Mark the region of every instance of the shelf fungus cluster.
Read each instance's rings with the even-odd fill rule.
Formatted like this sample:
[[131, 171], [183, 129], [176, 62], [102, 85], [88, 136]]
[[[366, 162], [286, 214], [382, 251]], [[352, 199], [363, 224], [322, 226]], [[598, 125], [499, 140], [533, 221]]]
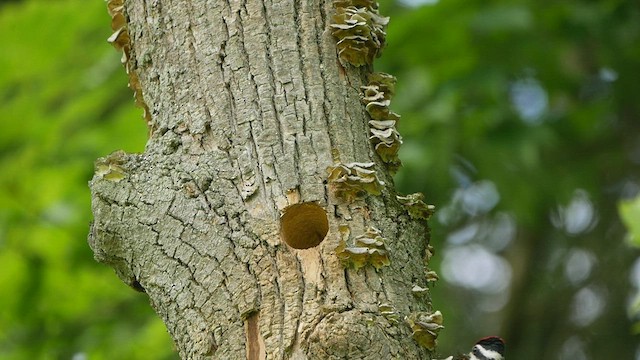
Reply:
[[404, 196], [397, 195], [397, 200], [406, 208], [409, 215], [414, 219], [419, 219], [428, 220], [435, 211], [435, 205], [426, 204], [423, 200], [424, 200], [424, 194], [420, 193], [414, 193]]
[[400, 322], [400, 318], [398, 313], [393, 305], [387, 303], [383, 303], [378, 305], [378, 312], [387, 319], [390, 323], [394, 324], [398, 324]]
[[436, 339], [440, 330], [444, 328], [443, 324], [443, 317], [440, 311], [436, 311], [433, 313], [419, 312], [411, 313], [405, 320], [412, 330], [412, 335], [415, 341], [420, 345], [430, 350], [434, 350], [437, 343]]
[[338, 54], [341, 60], [355, 66], [371, 65], [375, 57], [380, 56], [381, 52], [385, 45], [385, 39], [386, 35], [385, 30], [390, 18], [379, 15], [377, 2], [370, 0], [339, 0], [334, 2], [336, 10], [331, 27], [333, 36], [337, 39], [337, 44]]
[[425, 252], [424, 260], [426, 268], [425, 279], [427, 282], [427, 284], [433, 283], [439, 280], [439, 277], [437, 273], [429, 268], [429, 266], [430, 260], [433, 255], [434, 250], [432, 246], [433, 245], [428, 244], [426, 249]]
[[369, 122], [370, 139], [377, 153], [393, 174], [402, 165], [398, 157], [398, 152], [402, 142], [402, 138], [396, 128], [400, 116], [389, 109], [390, 102], [395, 90], [396, 77], [385, 73], [377, 72], [368, 75], [368, 85], [360, 87], [363, 90], [362, 101], [365, 105], [365, 109], [371, 118]]
[[[380, 72], [372, 72], [374, 59], [379, 56], [385, 45], [385, 30], [390, 18], [381, 16], [378, 12], [378, 4], [373, 0], [334, 0], [335, 12], [329, 29], [336, 40], [337, 54], [341, 63], [364, 68], [367, 74], [366, 85], [360, 86], [362, 103], [368, 115], [368, 139], [377, 156], [376, 162], [360, 162], [344, 163], [340, 160], [336, 149], [333, 155], [334, 165], [327, 169], [329, 189], [337, 199], [350, 203], [367, 194], [380, 195], [385, 184], [378, 178], [374, 167], [376, 163], [381, 164], [393, 175], [401, 165], [398, 154], [403, 141], [397, 127], [401, 116], [390, 110], [391, 100], [395, 94], [396, 78], [392, 75]], [[377, 271], [390, 264], [389, 251], [386, 246], [387, 241], [379, 230], [368, 224], [363, 234], [351, 238], [349, 225], [344, 224], [339, 226], [340, 240], [335, 252], [343, 266], [357, 269], [372, 265]], [[413, 339], [420, 345], [432, 351], [434, 350], [438, 333], [442, 326], [442, 314], [438, 311], [433, 312], [414, 312], [404, 317], [406, 324], [410, 327]], [[421, 192], [404, 196], [397, 196], [397, 200], [413, 220], [428, 220], [434, 212], [434, 207], [425, 203]], [[428, 267], [429, 261], [434, 249], [428, 244], [425, 255], [425, 277], [410, 289], [415, 297], [429, 301], [429, 285], [438, 280], [438, 275]], [[392, 304], [385, 303], [378, 306], [378, 313], [393, 324], [397, 324], [401, 316]]]
[[345, 265], [354, 267], [356, 270], [370, 264], [377, 269], [381, 269], [384, 266], [388, 266], [390, 262], [385, 244], [385, 240], [381, 235], [380, 231], [373, 227], [369, 227], [365, 233], [355, 238], [353, 244], [348, 244], [349, 232], [349, 228], [345, 225], [340, 225], [340, 231], [342, 239], [336, 249], [336, 253], [338, 257]]
[[126, 172], [123, 166], [126, 161], [126, 154], [123, 150], [118, 150], [107, 156], [97, 159], [94, 164], [95, 175], [97, 179], [103, 179], [114, 182], [118, 182], [125, 178]]
[[328, 168], [328, 180], [333, 189], [336, 196], [348, 202], [352, 202], [356, 198], [366, 193], [374, 195], [380, 195], [384, 184], [377, 176], [376, 172], [373, 168], [375, 163], [371, 162], [367, 163], [359, 163], [355, 162], [346, 164], [340, 163], [336, 164]]
[[113, 45], [118, 51], [122, 51], [121, 61], [129, 78], [129, 86], [134, 93], [135, 105], [143, 109], [143, 115], [148, 127], [151, 123], [151, 115], [148, 107], [144, 101], [141, 87], [139, 79], [134, 70], [134, 63], [131, 59], [131, 39], [127, 27], [127, 21], [124, 6], [124, 0], [107, 0], [108, 13], [111, 17], [111, 26], [114, 33], [106, 40]]

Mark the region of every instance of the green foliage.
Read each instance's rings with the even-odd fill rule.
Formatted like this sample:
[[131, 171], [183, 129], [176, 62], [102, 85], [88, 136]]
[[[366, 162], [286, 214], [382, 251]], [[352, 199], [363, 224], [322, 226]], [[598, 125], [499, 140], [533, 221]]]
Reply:
[[[564, 358], [633, 358], [638, 340], [630, 336], [634, 321], [628, 314], [628, 299], [636, 292], [629, 284], [629, 270], [638, 253], [624, 241], [624, 232], [617, 215], [617, 200], [636, 194], [639, 187], [638, 157], [640, 60], [640, 9], [632, 2], [617, 0], [591, 1], [571, 0], [563, 2], [451, 0], [410, 8], [399, 2], [381, 2], [380, 13], [391, 18], [387, 31], [387, 46], [383, 56], [375, 62], [375, 70], [393, 74], [398, 80], [393, 106], [403, 116], [397, 127], [404, 140], [399, 156], [404, 165], [395, 178], [399, 192], [423, 192], [428, 202], [438, 208], [430, 223], [436, 252], [431, 266], [444, 278], [433, 291], [434, 303], [444, 313], [447, 324], [439, 338], [443, 354], [467, 350], [461, 347], [493, 332], [506, 337], [509, 357], [521, 360], [538, 359]], [[465, 246], [469, 249], [485, 248], [510, 265], [511, 277], [506, 289], [490, 291], [472, 283], [467, 288], [453, 285], [449, 273], [438, 268], [452, 250]], [[575, 264], [569, 261], [574, 253], [588, 254], [583, 279], [570, 278]], [[498, 219], [507, 217], [515, 224], [512, 233], [498, 248]], [[493, 197], [471, 208], [465, 202], [470, 197], [491, 193]], [[584, 227], [576, 228], [568, 218], [579, 213], [583, 209]], [[584, 294], [589, 294], [598, 304], [584, 305]], [[577, 314], [592, 314], [593, 318], [582, 321]]]
[[175, 358], [173, 346], [164, 326], [151, 309], [146, 298], [119, 282], [111, 269], [95, 262], [86, 241], [90, 219], [90, 196], [87, 182], [92, 177], [94, 160], [120, 148], [132, 153], [143, 149], [147, 131], [139, 109], [134, 109], [131, 91], [126, 86], [127, 80], [119, 61], [119, 55], [105, 40], [110, 35], [109, 19], [103, 1], [64, 0], [60, 1], [28, 1], [3, 5], [0, 9], [0, 34], [3, 50], [0, 54], [0, 122], [3, 126], [0, 135], [0, 239], [0, 358], [21, 359], [50, 358], [70, 358], [75, 354], [84, 354], [91, 359]]
[[640, 246], [640, 196], [639, 196], [629, 200], [624, 200], [619, 203], [619, 212], [622, 220], [628, 230], [628, 238], [631, 243], [636, 246]]

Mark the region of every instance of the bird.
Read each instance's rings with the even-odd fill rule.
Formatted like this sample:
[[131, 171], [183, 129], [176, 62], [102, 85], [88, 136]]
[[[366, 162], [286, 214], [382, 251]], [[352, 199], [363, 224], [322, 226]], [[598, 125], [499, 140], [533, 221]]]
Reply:
[[473, 346], [470, 353], [461, 355], [456, 357], [450, 356], [443, 360], [505, 360], [505, 344], [504, 340], [496, 336], [490, 336], [481, 339]]

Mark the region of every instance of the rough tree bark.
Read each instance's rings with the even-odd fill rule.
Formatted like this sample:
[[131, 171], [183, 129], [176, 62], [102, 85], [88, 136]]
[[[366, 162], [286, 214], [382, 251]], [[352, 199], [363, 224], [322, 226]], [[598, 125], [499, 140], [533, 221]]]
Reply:
[[[127, 1], [109, 0], [114, 29], [124, 26], [127, 34], [113, 34], [126, 54], [123, 58], [139, 103], [146, 109], [151, 133], [144, 154], [116, 153], [98, 160], [91, 184], [94, 219], [89, 240], [97, 260], [112, 266], [123, 281], [148, 295], [154, 309], [162, 317], [183, 359], [348, 359], [429, 358], [429, 350], [419, 344], [419, 326], [433, 330], [423, 316], [432, 313], [425, 276], [428, 229], [425, 221], [412, 219], [396, 197], [392, 179], [369, 141], [368, 115], [361, 104], [361, 89], [369, 69], [340, 64], [329, 25], [334, 9], [332, 3], [318, 0], [274, 1], [163, 0]], [[373, 162], [377, 177], [385, 183], [380, 195], [365, 195], [346, 200], [333, 193], [326, 169], [338, 163]], [[348, 268], [336, 252], [342, 241], [349, 244], [367, 231], [379, 234], [391, 263], [374, 267], [371, 263]], [[294, 218], [288, 236], [320, 245], [298, 250], [282, 242], [283, 212]]]

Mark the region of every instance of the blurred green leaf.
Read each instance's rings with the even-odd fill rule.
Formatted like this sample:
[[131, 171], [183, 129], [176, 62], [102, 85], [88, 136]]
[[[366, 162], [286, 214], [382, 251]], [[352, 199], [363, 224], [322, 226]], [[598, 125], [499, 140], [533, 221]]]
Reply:
[[0, 125], [0, 204], [0, 305], [0, 359], [71, 358], [77, 354], [89, 354], [91, 359], [177, 358], [171, 341], [161, 321], [153, 312], [146, 297], [133, 291], [119, 281], [111, 269], [94, 261], [86, 240], [90, 220], [90, 196], [87, 182], [92, 177], [94, 160], [119, 149], [137, 153], [144, 148], [147, 130], [140, 110], [136, 109], [117, 52], [105, 41], [111, 31], [105, 2], [76, 0], [44, 1], [31, 0], [0, 5], [0, 39], [4, 47], [0, 54]]
[[640, 247], [640, 196], [633, 199], [620, 201], [618, 208], [620, 216], [628, 231], [628, 241], [635, 246]]

